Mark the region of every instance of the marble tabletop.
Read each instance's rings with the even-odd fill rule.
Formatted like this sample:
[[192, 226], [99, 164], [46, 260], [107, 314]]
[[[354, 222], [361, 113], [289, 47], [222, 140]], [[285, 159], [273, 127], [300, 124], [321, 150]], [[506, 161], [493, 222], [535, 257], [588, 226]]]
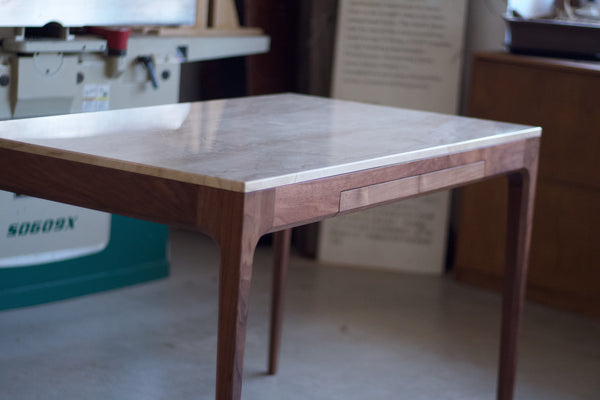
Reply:
[[540, 136], [541, 128], [418, 111], [293, 94], [280, 94], [254, 97], [35, 118], [0, 122], [0, 147], [114, 168], [240, 192], [249, 192], [346, 173], [441, 155]]

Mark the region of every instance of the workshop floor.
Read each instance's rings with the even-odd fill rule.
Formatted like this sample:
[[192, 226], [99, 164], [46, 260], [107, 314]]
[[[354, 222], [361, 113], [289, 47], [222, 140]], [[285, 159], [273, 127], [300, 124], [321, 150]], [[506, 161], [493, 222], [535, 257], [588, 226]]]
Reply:
[[[289, 274], [280, 369], [277, 376], [266, 376], [271, 249], [263, 246], [256, 253], [247, 339], [243, 399], [273, 400], [434, 399], [493, 399], [495, 391], [500, 301], [499, 295], [457, 284], [450, 279], [320, 265], [293, 255]], [[0, 312], [0, 398], [13, 400], [116, 399], [136, 400], [171, 399], [213, 399], [216, 351], [218, 253], [216, 245], [202, 235], [173, 230], [171, 278], [43, 306]], [[535, 305], [527, 304], [522, 338], [516, 398], [526, 400], [600, 399], [600, 322]]]

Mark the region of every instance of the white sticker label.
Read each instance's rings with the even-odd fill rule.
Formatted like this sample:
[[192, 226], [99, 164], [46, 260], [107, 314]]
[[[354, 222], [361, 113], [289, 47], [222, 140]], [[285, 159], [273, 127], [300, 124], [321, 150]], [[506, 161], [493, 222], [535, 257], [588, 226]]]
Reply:
[[83, 112], [100, 111], [109, 110], [110, 86], [109, 84], [88, 84], [83, 86], [83, 99], [82, 110]]
[[36, 265], [70, 259], [100, 252], [108, 245], [110, 238], [111, 215], [106, 213], [26, 196], [19, 196], [8, 192], [0, 191], [0, 268]]

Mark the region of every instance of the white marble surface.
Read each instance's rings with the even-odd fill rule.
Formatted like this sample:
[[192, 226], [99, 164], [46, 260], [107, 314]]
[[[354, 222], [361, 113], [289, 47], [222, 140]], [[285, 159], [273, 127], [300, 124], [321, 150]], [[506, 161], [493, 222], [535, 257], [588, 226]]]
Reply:
[[284, 94], [246, 98], [48, 117], [0, 122], [0, 148], [11, 148], [38, 154], [49, 154], [59, 158], [79, 161], [235, 191], [248, 192], [345, 173], [483, 147], [541, 135], [540, 128], [424, 112], [292, 94]]

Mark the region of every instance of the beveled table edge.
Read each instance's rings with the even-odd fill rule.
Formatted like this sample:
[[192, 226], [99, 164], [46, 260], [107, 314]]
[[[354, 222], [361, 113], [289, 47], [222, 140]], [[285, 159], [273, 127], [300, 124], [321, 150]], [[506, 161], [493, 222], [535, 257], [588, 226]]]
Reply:
[[243, 193], [249, 193], [262, 190], [272, 189], [286, 185], [295, 184], [328, 177], [428, 158], [438, 157], [454, 153], [467, 151], [541, 136], [541, 127], [531, 127], [502, 134], [460, 142], [449, 145], [443, 145], [399, 154], [373, 158], [366, 160], [309, 170], [298, 173], [288, 174], [258, 180], [242, 182], [223, 178], [199, 174], [98, 156], [63, 150], [58, 151], [54, 148], [6, 139], [0, 139], [0, 148], [8, 149], [33, 154], [42, 155], [64, 160], [82, 162], [91, 165], [110, 168], [208, 187]]

